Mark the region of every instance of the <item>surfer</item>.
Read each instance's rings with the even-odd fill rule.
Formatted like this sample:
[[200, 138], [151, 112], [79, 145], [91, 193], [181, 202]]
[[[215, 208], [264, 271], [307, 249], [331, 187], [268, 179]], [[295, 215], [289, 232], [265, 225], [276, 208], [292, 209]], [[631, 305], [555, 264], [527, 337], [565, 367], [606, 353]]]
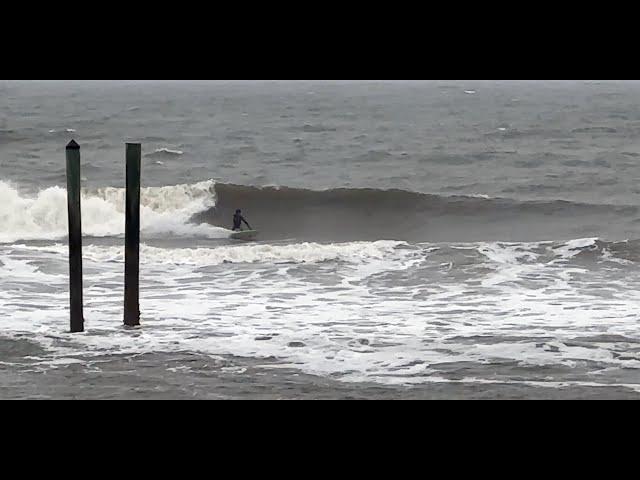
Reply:
[[246, 220], [241, 214], [241, 210], [237, 209], [233, 217], [233, 231], [241, 230], [241, 223], [244, 222], [251, 231], [251, 227]]

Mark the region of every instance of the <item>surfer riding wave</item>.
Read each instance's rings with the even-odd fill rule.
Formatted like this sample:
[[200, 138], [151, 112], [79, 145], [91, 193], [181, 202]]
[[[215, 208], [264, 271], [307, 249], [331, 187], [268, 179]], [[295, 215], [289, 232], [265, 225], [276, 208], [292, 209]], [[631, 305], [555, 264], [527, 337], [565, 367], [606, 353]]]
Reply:
[[237, 209], [233, 217], [233, 226], [232, 230], [235, 231], [240, 231], [242, 222], [244, 222], [251, 231], [251, 227], [246, 220], [242, 215], [240, 209]]

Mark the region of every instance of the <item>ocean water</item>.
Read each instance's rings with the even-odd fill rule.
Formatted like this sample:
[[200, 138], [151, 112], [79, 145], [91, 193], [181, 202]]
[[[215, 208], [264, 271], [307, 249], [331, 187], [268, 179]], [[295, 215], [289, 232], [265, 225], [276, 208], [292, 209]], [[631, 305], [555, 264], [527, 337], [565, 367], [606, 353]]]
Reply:
[[[242, 359], [333, 383], [337, 398], [345, 385], [392, 387], [395, 395], [470, 384], [487, 394], [510, 386], [542, 397], [594, 389], [615, 396], [640, 393], [640, 336], [638, 327], [640, 240], [640, 82], [596, 81], [235, 81], [0, 81], [0, 319], [0, 376], [74, 367], [74, 379], [99, 372], [102, 359], [192, 355], [214, 359]], [[141, 329], [123, 329], [124, 142], [142, 142], [141, 275]], [[85, 333], [68, 334], [68, 261], [64, 147], [73, 138], [82, 146]], [[255, 242], [230, 240], [231, 215], [238, 207], [260, 234]], [[240, 378], [253, 374], [240, 367], [229, 371]], [[158, 364], [135, 367], [141, 377], [145, 368], [163, 369]], [[30, 346], [18, 356], [14, 351], [26, 341]], [[15, 387], [10, 395], [20, 397], [22, 387]]]

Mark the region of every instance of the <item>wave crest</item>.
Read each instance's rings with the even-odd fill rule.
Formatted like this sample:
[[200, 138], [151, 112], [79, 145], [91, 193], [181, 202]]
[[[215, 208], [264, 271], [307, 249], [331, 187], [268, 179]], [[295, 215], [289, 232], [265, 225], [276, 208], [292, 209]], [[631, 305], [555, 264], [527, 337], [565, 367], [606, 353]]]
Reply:
[[[143, 233], [154, 235], [159, 234], [189, 235], [222, 238], [228, 235], [228, 231], [209, 225], [191, 224], [190, 219], [196, 213], [207, 209], [215, 204], [214, 181], [206, 181], [192, 184], [158, 187], [146, 187], [141, 189], [141, 229]], [[4, 182], [0, 182], [0, 221], [3, 226], [0, 236], [0, 242], [9, 243], [18, 240], [55, 239], [67, 236], [67, 198], [65, 189], [57, 186], [45, 189], [32, 196], [23, 195], [14, 187]], [[97, 237], [124, 235], [124, 214], [125, 192], [123, 188], [108, 187], [97, 189], [83, 189], [81, 202], [83, 234]]]

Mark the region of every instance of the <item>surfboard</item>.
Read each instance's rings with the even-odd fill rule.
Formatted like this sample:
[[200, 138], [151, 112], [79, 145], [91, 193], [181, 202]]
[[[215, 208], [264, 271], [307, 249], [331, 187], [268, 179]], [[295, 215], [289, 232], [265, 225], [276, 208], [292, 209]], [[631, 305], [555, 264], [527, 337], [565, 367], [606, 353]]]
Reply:
[[245, 240], [251, 240], [255, 238], [257, 236], [258, 232], [257, 230], [244, 230], [242, 231], [234, 231], [230, 236], [230, 238], [234, 239]]

